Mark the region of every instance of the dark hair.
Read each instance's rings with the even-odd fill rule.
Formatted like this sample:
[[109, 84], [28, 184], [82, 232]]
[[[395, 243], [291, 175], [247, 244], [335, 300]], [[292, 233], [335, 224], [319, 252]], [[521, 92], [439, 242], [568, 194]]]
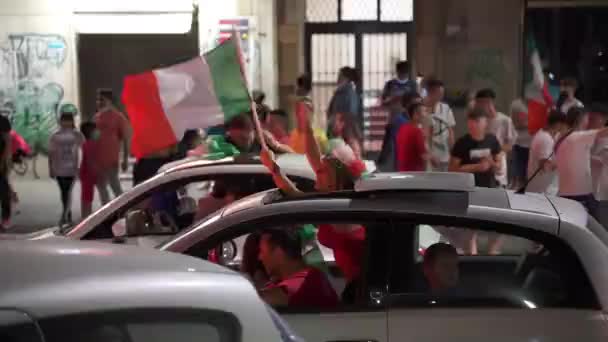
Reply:
[[467, 117], [468, 120], [471, 120], [478, 121], [479, 119], [486, 118], [489, 116], [486, 110], [482, 108], [480, 108], [476, 106], [468, 112]]
[[396, 63], [396, 70], [398, 74], [409, 73], [411, 69], [410, 67], [410, 63], [407, 61], [400, 61]]
[[268, 242], [274, 246], [282, 249], [287, 256], [293, 259], [302, 259], [302, 243], [300, 235], [295, 227], [286, 227], [284, 228], [280, 228], [266, 229], [262, 231], [262, 236], [267, 236]]
[[578, 81], [573, 77], [566, 77], [561, 80], [560, 85], [569, 87], [578, 88]]
[[11, 129], [12, 131], [12, 126], [10, 121], [7, 116], [1, 115], [0, 116], [0, 133], [10, 133]]
[[113, 90], [109, 88], [101, 88], [97, 90], [97, 95], [100, 97], [104, 98], [113, 103], [114, 103], [114, 97]]
[[549, 115], [547, 121], [547, 126], [551, 127], [561, 123], [561, 124], [565, 124], [566, 122], [566, 117], [563, 113], [558, 110], [552, 110]]
[[312, 89], [312, 83], [311, 79], [307, 74], [303, 74], [297, 78], [297, 84], [298, 88], [300, 88], [308, 92], [310, 92]]
[[256, 104], [260, 104], [263, 103], [266, 97], [265, 93], [263, 91], [259, 90], [254, 90], [252, 93], [252, 95], [253, 99]]
[[479, 100], [480, 99], [492, 99], [492, 100], [496, 99], [496, 95], [495, 91], [489, 88], [479, 90], [476, 94], [475, 99]]
[[60, 117], [60, 121], [74, 121], [74, 115], [73, 113], [63, 112], [65, 113], [61, 113]]
[[244, 129], [250, 127], [252, 127], [252, 120], [249, 114], [247, 113], [243, 113], [231, 119], [226, 125], [226, 130], [237, 129]]
[[359, 80], [358, 74], [357, 70], [351, 67], [345, 66], [347, 67], [342, 67], [339, 72], [342, 76], [352, 82], [357, 83]]
[[178, 144], [178, 154], [180, 158], [185, 158], [187, 155], [188, 151], [194, 148], [195, 147], [193, 143], [196, 138], [200, 137], [198, 130], [194, 129], [189, 129], [184, 132], [184, 134], [182, 138]]
[[424, 254], [423, 265], [426, 267], [431, 265], [435, 263], [435, 262], [439, 256], [444, 255], [458, 256], [458, 252], [457, 252], [456, 248], [449, 244], [441, 242], [432, 245], [425, 250]]
[[259, 245], [261, 238], [261, 234], [258, 232], [254, 232], [248, 235], [243, 246], [243, 255], [240, 270], [253, 278], [256, 272], [260, 271], [267, 275], [263, 265], [258, 257], [259, 253]]
[[588, 113], [586, 109], [582, 107], [575, 106], [571, 108], [570, 108], [567, 114], [566, 115], [566, 124], [571, 128], [578, 126], [582, 118]]
[[414, 118], [412, 117], [420, 110], [418, 109], [424, 105], [421, 103], [415, 102], [411, 104], [410, 105], [407, 109], [407, 113], [410, 118]]
[[437, 88], [444, 87], [444, 83], [441, 80], [437, 79], [431, 79], [427, 81], [426, 80], [425, 85], [427, 90], [429, 91], [433, 90]]
[[80, 130], [84, 137], [89, 140], [93, 138], [93, 132], [95, 131], [96, 127], [95, 123], [90, 121], [87, 121], [80, 124]]
[[402, 104], [404, 108], [407, 108], [413, 103], [414, 99], [420, 99], [422, 98], [420, 94], [416, 92], [412, 93], [406, 93], [402, 98]]

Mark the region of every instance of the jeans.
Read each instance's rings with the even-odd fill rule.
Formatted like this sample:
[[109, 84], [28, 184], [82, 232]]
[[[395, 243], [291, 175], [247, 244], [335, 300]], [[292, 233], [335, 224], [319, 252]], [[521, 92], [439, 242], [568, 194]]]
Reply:
[[62, 219], [61, 217], [62, 222], [67, 222], [71, 220], [71, 194], [72, 188], [76, 177], [56, 177], [56, 180], [60, 189], [61, 198], [62, 206]]
[[108, 185], [110, 187], [115, 197], [117, 197], [123, 193], [123, 192], [119, 177], [119, 171], [118, 167], [110, 169], [104, 170], [98, 170], [97, 188], [100, 196], [100, 199], [103, 205], [107, 204], [110, 200], [110, 194], [108, 189]]

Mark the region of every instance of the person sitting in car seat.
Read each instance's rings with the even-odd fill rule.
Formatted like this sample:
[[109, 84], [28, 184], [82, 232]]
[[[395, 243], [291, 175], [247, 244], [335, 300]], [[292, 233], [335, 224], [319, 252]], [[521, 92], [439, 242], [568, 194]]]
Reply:
[[256, 289], [262, 289], [270, 280], [270, 279], [259, 257], [261, 235], [259, 232], [255, 232], [248, 235], [243, 246], [243, 255], [240, 267], [240, 272], [248, 278], [252, 282]]
[[459, 280], [459, 263], [457, 250], [451, 245], [444, 243], [436, 243], [427, 248], [424, 253], [423, 268], [424, 275], [428, 284], [429, 291], [433, 293], [439, 293], [451, 290], [457, 287]]
[[316, 268], [307, 265], [302, 256], [302, 245], [298, 229], [289, 228], [279, 229], [265, 229], [261, 234], [259, 249], [259, 258], [270, 277], [271, 281], [260, 291], [260, 296], [270, 305], [275, 307], [320, 308], [332, 308], [338, 305], [338, 297], [326, 275]]
[[[313, 132], [310, 122], [305, 115], [298, 119], [306, 123], [306, 152], [307, 158], [316, 175], [315, 189], [320, 192], [327, 192], [352, 189], [355, 181], [364, 175], [366, 171], [365, 163], [359, 159], [347, 144], [339, 139], [333, 140], [328, 154], [322, 155], [318, 144]], [[318, 235], [319, 242], [334, 251], [337, 265], [346, 277], [347, 283], [345, 290], [342, 295], [343, 302], [349, 304], [354, 302], [357, 288], [356, 284], [360, 275], [363, 253], [365, 246], [365, 228], [360, 226], [344, 225], [320, 225]], [[262, 148], [261, 159], [264, 165], [269, 169], [278, 188], [287, 196], [299, 196], [303, 194], [282, 172], [275, 160], [273, 152], [266, 148]]]

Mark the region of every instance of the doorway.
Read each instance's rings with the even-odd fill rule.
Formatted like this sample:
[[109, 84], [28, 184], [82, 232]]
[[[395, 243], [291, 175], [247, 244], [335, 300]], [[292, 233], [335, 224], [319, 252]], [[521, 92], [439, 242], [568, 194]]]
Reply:
[[363, 145], [367, 158], [372, 158], [380, 151], [388, 114], [379, 106], [381, 93], [385, 83], [395, 75], [395, 63], [401, 60], [410, 60], [413, 55], [413, 0], [307, 0], [307, 22], [305, 28], [306, 71], [312, 78], [312, 93], [315, 109], [314, 125], [323, 128], [327, 127], [326, 112], [337, 83], [339, 68], [346, 66], [354, 67], [358, 71], [360, 78], [357, 87], [362, 103], [362, 113], [357, 113], [363, 130]]

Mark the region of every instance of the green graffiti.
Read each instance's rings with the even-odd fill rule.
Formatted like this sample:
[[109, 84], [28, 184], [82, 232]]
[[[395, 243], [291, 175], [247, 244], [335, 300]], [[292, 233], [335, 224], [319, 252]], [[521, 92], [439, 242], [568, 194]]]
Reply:
[[6, 43], [0, 45], [0, 112], [10, 118], [14, 129], [21, 135], [33, 149], [35, 153], [46, 153], [48, 148], [48, 141], [51, 134], [56, 131], [58, 127], [57, 120], [59, 109], [67, 105], [74, 107], [73, 105], [63, 103], [64, 97], [64, 89], [61, 83], [63, 72], [63, 65], [67, 56], [67, 45], [65, 40], [61, 35], [48, 34], [10, 34]]

